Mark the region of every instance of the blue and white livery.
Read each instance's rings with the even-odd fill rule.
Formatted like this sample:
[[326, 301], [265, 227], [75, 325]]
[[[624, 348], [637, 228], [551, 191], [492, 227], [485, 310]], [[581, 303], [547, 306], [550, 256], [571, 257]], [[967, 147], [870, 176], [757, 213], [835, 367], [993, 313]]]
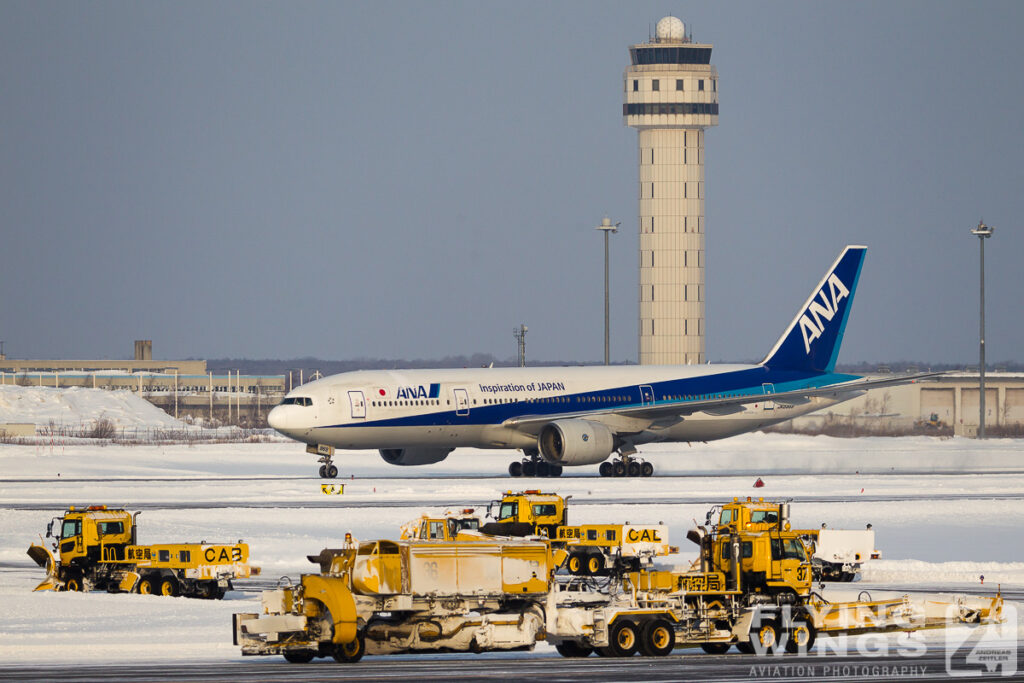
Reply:
[[386, 462], [396, 465], [420, 465], [440, 462], [456, 447], [522, 449], [528, 459], [510, 464], [512, 476], [560, 476], [563, 467], [599, 464], [602, 475], [650, 476], [652, 465], [633, 457], [644, 443], [707, 441], [752, 431], [856, 397], [868, 388], [910, 382], [929, 374], [875, 379], [835, 373], [835, 366], [867, 248], [852, 245], [845, 248], [764, 360], [756, 365], [655, 366], [608, 366], [362, 371], [333, 375], [294, 389], [267, 417], [273, 429], [309, 445], [307, 450], [321, 455], [321, 477], [337, 476], [332, 460], [334, 449], [377, 449]]

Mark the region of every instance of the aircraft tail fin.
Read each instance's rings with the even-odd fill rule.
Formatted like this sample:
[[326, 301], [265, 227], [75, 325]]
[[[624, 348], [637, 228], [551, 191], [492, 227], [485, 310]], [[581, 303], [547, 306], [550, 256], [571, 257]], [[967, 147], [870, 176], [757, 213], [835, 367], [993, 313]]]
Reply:
[[867, 248], [863, 246], [847, 246], [830, 268], [761, 364], [773, 368], [827, 372], [833, 372], [848, 319]]

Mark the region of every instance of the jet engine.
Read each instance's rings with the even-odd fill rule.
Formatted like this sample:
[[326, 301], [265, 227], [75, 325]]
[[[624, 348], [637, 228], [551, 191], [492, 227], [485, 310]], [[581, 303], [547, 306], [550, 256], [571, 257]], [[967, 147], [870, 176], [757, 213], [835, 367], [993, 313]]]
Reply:
[[405, 448], [379, 449], [380, 454], [384, 461], [392, 465], [405, 466], [413, 466], [437, 463], [445, 459], [453, 449], [449, 448], [409, 447]]
[[547, 424], [542, 428], [538, 437], [538, 448], [542, 456], [548, 463], [569, 466], [574, 466], [600, 463], [607, 459], [614, 449], [614, 436], [606, 426], [600, 423], [579, 419], [557, 420]]

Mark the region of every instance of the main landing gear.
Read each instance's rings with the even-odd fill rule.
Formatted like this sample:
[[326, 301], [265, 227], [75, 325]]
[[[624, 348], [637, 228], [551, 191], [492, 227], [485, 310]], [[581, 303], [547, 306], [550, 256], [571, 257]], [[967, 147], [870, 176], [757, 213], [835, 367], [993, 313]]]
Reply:
[[541, 459], [538, 452], [534, 450], [528, 450], [523, 452], [527, 457], [520, 462], [512, 462], [509, 466], [509, 474], [513, 477], [561, 477], [563, 469], [561, 465], [550, 464], [542, 459]]
[[606, 461], [602, 463], [599, 468], [600, 475], [603, 477], [649, 477], [653, 475], [654, 469], [652, 464], [643, 460], [634, 459], [631, 454], [622, 453], [619, 458], [614, 461]]

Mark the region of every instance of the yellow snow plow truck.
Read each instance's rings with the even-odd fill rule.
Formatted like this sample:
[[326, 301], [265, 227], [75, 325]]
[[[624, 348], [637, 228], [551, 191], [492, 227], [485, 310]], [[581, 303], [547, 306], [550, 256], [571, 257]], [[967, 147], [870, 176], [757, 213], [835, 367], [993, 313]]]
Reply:
[[[417, 538], [355, 542], [349, 534], [342, 549], [326, 549], [308, 559], [319, 565], [319, 574], [306, 574], [262, 595], [261, 612], [233, 615], [234, 642], [245, 655], [282, 655], [290, 662], [308, 662], [317, 657], [331, 657], [340, 662], [356, 662], [365, 654], [394, 654], [418, 651], [453, 652], [530, 649], [544, 639], [565, 657], [606, 656], [667, 656], [676, 647], [697, 646], [709, 653], [724, 653], [734, 646], [742, 653], [764, 654], [779, 650], [802, 653], [813, 647], [816, 637], [1002, 622], [1002, 597], [962, 597], [951, 603], [907, 596], [884, 600], [829, 601], [813, 591], [811, 557], [801, 531], [790, 529], [787, 504], [757, 526], [710, 525], [693, 528], [685, 536], [699, 547], [699, 556], [690, 567], [661, 566], [645, 562], [607, 577], [573, 573], [565, 561], [579, 549], [540, 534], [521, 539], [462, 528], [451, 537], [445, 518], [421, 518]], [[556, 530], [564, 529], [564, 510], [540, 510], [563, 516]], [[432, 535], [431, 521], [439, 523]]]
[[495, 521], [480, 525], [479, 531], [487, 535], [523, 536], [541, 536], [549, 539], [553, 549], [564, 549], [567, 554], [565, 566], [569, 573], [580, 575], [604, 575], [639, 570], [642, 562], [650, 563], [655, 557], [676, 554], [679, 549], [668, 544], [668, 526], [661, 524], [602, 524], [568, 525], [568, 499], [554, 493], [546, 493], [535, 489], [521, 492], [506, 491], [502, 498], [488, 504], [488, 515]]
[[136, 514], [123, 509], [109, 509], [104, 504], [77, 509], [72, 505], [63, 516], [52, 519], [47, 528], [46, 537], [53, 538], [52, 551], [44, 543], [31, 545], [27, 553], [36, 563], [47, 570], [48, 576], [34, 590], [129, 592], [218, 599], [231, 587], [231, 580], [259, 574], [259, 568], [248, 564], [249, 547], [244, 542], [219, 544], [207, 542], [142, 545], [136, 544]]
[[[820, 528], [791, 530], [799, 534], [811, 552], [811, 559], [814, 581], [827, 581], [849, 582], [855, 580], [866, 561], [881, 559], [881, 552], [875, 548], [875, 533], [870, 523], [863, 530], [830, 529], [823, 523]], [[780, 520], [789, 518], [789, 503], [766, 501], [762, 498], [755, 500], [747, 496], [745, 502], [735, 497], [731, 503], [715, 506], [707, 513], [706, 525], [747, 531], [764, 531], [777, 527]]]

